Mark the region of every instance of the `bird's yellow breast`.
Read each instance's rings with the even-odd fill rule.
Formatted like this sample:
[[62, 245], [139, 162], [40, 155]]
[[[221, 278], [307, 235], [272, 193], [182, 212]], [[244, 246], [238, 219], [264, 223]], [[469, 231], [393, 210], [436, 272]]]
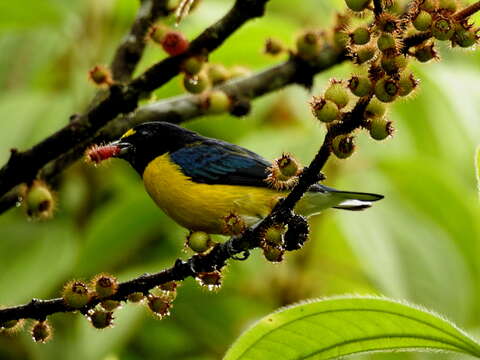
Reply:
[[278, 200], [283, 194], [268, 188], [245, 186], [205, 184], [193, 182], [190, 177], [185, 176], [179, 166], [171, 161], [168, 153], [156, 158], [147, 165], [143, 174], [143, 179], [147, 192], [161, 209], [174, 220], [183, 226], [191, 230], [199, 230], [211, 233], [223, 234], [227, 233], [224, 223], [224, 218], [233, 212], [241, 216], [246, 220], [247, 225], [251, 225], [267, 215]]

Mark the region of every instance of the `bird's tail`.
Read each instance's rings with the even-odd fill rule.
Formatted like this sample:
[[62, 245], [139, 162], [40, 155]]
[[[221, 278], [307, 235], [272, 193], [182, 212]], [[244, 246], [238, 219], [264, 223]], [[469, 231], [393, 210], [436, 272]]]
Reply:
[[383, 199], [384, 195], [360, 192], [342, 191], [322, 185], [316, 184], [309, 189], [309, 190], [299, 202], [296, 208], [297, 212], [303, 215], [308, 216], [316, 214], [326, 209], [331, 207], [339, 209], [355, 211], [362, 210], [371, 207], [373, 202]]

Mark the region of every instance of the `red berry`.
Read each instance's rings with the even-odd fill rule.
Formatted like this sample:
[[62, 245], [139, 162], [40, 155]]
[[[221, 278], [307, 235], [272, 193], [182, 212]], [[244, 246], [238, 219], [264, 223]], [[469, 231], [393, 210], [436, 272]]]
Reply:
[[189, 47], [189, 42], [181, 32], [175, 31], [172, 30], [166, 33], [163, 37], [161, 44], [163, 48], [169, 55], [174, 56], [184, 53]]

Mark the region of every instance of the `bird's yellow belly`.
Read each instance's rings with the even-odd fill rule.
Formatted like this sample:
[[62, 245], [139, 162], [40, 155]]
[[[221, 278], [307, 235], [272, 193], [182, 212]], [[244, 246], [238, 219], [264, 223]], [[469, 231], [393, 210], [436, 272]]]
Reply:
[[185, 176], [177, 165], [170, 160], [169, 153], [158, 157], [148, 164], [143, 174], [143, 179], [147, 192], [162, 210], [179, 224], [191, 230], [201, 230], [209, 233], [224, 234], [228, 233], [223, 219], [231, 213], [241, 216], [249, 226], [267, 215], [278, 200], [283, 194], [271, 189], [246, 186], [202, 184], [193, 182], [189, 177]]

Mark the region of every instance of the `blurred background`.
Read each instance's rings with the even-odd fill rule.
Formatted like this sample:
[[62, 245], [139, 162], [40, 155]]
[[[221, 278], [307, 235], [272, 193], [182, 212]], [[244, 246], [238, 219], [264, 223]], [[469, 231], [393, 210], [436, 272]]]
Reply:
[[[342, 189], [383, 193], [386, 199], [364, 213], [329, 210], [311, 220], [311, 239], [301, 251], [288, 254], [280, 265], [268, 263], [257, 249], [247, 262], [232, 262], [225, 272], [224, 284], [220, 292], [208, 292], [190, 278], [181, 285], [170, 317], [161, 321], [154, 319], [142, 305], [128, 305], [116, 312], [116, 327], [103, 331], [94, 330], [82, 316], [62, 313], [51, 317], [55, 332], [53, 340], [44, 345], [34, 343], [25, 330], [16, 336], [0, 336], [0, 359], [101, 359], [105, 360], [128, 359], [218, 359], [249, 324], [277, 308], [301, 300], [345, 293], [378, 294], [411, 301], [437, 311], [474, 334], [480, 335], [480, 210], [474, 170], [474, 149], [480, 142], [480, 52], [451, 49], [446, 46], [440, 48], [442, 61], [412, 67], [422, 83], [414, 97], [397, 102], [388, 112], [398, 131], [392, 139], [378, 143], [361, 133], [357, 152], [345, 162], [331, 158], [326, 169], [326, 184]], [[123, 281], [147, 272], [155, 272], [190, 254], [182, 251], [186, 232], [156, 208], [144, 190], [138, 175], [125, 162], [113, 161], [104, 166], [90, 167], [80, 161], [63, 173], [58, 183], [58, 205], [54, 219], [43, 222], [29, 221], [20, 207], [0, 216], [0, 304], [8, 305], [20, 304], [35, 298], [57, 297], [64, 282], [72, 278], [86, 279], [102, 271], [113, 273]], [[10, 147], [25, 149], [66, 124], [70, 115], [83, 110], [96, 91], [87, 80], [87, 71], [96, 64], [108, 64], [117, 44], [129, 28], [138, 7], [138, 0], [24, 0], [18, 4], [0, 1], [0, 163], [6, 162]], [[307, 104], [312, 94], [319, 94], [331, 77], [348, 78], [353, 66], [345, 63], [317, 76], [312, 93], [295, 86], [255, 100], [252, 113], [241, 119], [226, 115], [200, 118], [185, 125], [206, 135], [241, 144], [271, 159], [288, 150], [307, 165], [323, 140], [324, 129], [313, 119]], [[271, 0], [265, 17], [247, 23], [211, 56], [211, 61], [231, 66], [243, 65], [255, 72], [283, 60], [262, 55], [263, 44], [267, 37], [275, 37], [292, 46], [296, 33], [307, 27], [330, 27], [336, 10], [344, 9], [343, 1]], [[234, 1], [206, 0], [179, 26], [191, 39], [224, 14]], [[458, 355], [420, 354], [373, 354], [363, 359], [417, 359], [462, 358]], [[165, 56], [159, 47], [149, 44], [138, 72]], [[159, 99], [182, 93], [181, 79], [177, 77], [154, 94]]]

